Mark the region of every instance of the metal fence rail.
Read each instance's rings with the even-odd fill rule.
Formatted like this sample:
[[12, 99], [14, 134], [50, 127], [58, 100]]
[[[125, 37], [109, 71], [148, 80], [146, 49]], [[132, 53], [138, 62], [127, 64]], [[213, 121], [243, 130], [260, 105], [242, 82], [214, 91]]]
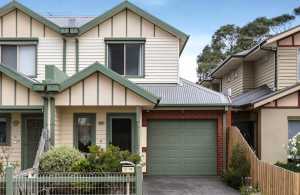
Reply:
[[12, 168], [8, 167], [6, 170], [6, 176], [4, 185], [3, 190], [7, 190], [0, 193], [0, 194], [13, 195], [30, 195], [34, 194], [39, 195], [98, 195], [133, 195], [131, 194], [142, 195], [142, 170], [140, 166], [136, 166], [136, 171], [133, 173], [86, 173], [39, 173], [38, 175], [30, 177], [24, 176], [13, 176], [12, 171], [11, 173]]

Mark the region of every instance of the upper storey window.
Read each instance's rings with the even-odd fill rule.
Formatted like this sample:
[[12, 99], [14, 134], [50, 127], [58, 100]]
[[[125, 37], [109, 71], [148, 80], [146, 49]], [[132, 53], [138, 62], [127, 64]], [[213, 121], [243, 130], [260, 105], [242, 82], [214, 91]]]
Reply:
[[112, 69], [114, 71], [121, 75], [132, 77], [141, 76], [143, 76], [144, 56], [144, 43], [142, 42], [116, 42], [110, 41], [112, 42], [107, 42], [107, 57], [108, 67]]
[[34, 45], [1, 45], [1, 63], [6, 66], [11, 68], [28, 76], [34, 77], [36, 74], [36, 46]]

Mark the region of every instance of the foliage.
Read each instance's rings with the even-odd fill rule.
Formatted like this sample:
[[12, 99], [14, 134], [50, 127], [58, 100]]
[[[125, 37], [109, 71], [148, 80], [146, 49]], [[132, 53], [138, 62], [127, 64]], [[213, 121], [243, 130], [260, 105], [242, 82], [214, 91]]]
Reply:
[[294, 161], [295, 161], [299, 160], [300, 154], [300, 132], [297, 133], [297, 134], [290, 139], [289, 138], [288, 147], [288, 158]]
[[60, 147], [55, 147], [49, 150], [49, 151], [42, 155], [40, 162], [39, 169], [42, 172], [70, 172], [73, 166], [73, 164], [79, 161], [82, 161], [84, 158], [79, 151], [70, 147], [62, 146]]
[[137, 154], [133, 154], [128, 151], [121, 151], [119, 147], [113, 146], [111, 145], [105, 150], [99, 147], [99, 146], [94, 145], [89, 147], [90, 153], [85, 160], [83, 159], [75, 163], [72, 168], [72, 171], [79, 172], [117, 172], [121, 171], [121, 166], [120, 162], [123, 161], [130, 161], [136, 164], [138, 164], [141, 160], [140, 156]]
[[232, 156], [227, 170], [224, 174], [223, 176], [224, 182], [228, 184], [230, 186], [236, 189], [238, 189], [242, 186], [244, 178], [250, 175], [250, 164], [245, 155], [245, 149], [239, 144], [237, 144], [233, 146], [232, 152]]
[[285, 163], [277, 162], [275, 165], [291, 171], [296, 172], [300, 172], [300, 163], [295, 162], [291, 162]]
[[256, 187], [250, 186], [242, 186], [240, 189], [240, 194], [243, 195], [249, 195], [257, 193], [261, 192], [260, 191], [260, 190], [257, 185]]
[[[267, 37], [274, 34], [281, 32], [285, 30], [289, 27], [290, 22], [294, 20], [296, 16], [289, 14], [284, 14], [271, 18], [263, 17], [259, 17], [255, 19], [247, 24], [243, 26], [237, 26], [233, 24], [227, 24], [222, 26], [216, 30], [211, 39], [211, 43], [205, 46], [202, 51], [197, 57], [198, 68], [197, 69], [198, 76], [200, 81], [206, 79], [211, 71], [213, 69], [222, 61], [227, 57], [238, 52], [249, 49], [259, 43]], [[300, 7], [294, 10], [295, 15], [300, 15]]]

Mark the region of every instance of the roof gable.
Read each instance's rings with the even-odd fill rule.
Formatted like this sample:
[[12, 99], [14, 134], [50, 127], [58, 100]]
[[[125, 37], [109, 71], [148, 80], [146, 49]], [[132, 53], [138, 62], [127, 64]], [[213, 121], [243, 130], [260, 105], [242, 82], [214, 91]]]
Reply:
[[271, 102], [275, 100], [277, 100], [284, 97], [294, 93], [300, 90], [300, 84], [298, 83], [294, 85], [278, 91], [276, 91], [260, 98], [253, 102], [253, 107], [255, 108], [260, 107]]
[[97, 25], [116, 15], [120, 12], [126, 9], [130, 10], [136, 14], [141, 16], [147, 20], [151, 22], [162, 29], [163, 29], [180, 39], [183, 43], [182, 49], [183, 49], [189, 37], [188, 35], [172, 26], [164, 22], [158, 18], [143, 10], [131, 3], [127, 1], [124, 1], [106, 12], [86, 23], [79, 28], [79, 35], [80, 35], [88, 31]]
[[46, 26], [55, 31], [59, 33], [60, 33], [60, 27], [51, 21], [37, 13], [28, 8], [20, 3], [16, 1], [13, 1], [9, 3], [0, 8], [0, 15], [4, 15], [15, 9], [21, 10], [23, 12], [39, 22], [46, 25]]
[[44, 86], [40, 83], [39, 82], [29, 78], [22, 74], [17, 72], [16, 71], [1, 64], [0, 65], [0, 72], [4, 74], [12, 79], [13, 79], [25, 86], [25, 87], [33, 89], [37, 91], [42, 91], [44, 88]]
[[159, 98], [153, 95], [145, 90], [134, 83], [128, 80], [122, 76], [109, 69], [102, 65], [96, 62], [92, 65], [79, 72], [72, 76], [66, 79], [62, 82], [59, 85], [58, 91], [62, 91], [74, 85], [84, 79], [90, 76], [95, 72], [99, 72], [127, 88], [131, 90], [142, 97], [155, 104], [157, 104], [159, 100]]
[[281, 40], [287, 37], [297, 33], [300, 32], [300, 25], [293, 27], [287, 30], [277, 34], [271, 37], [266, 40], [265, 45], [267, 45]]

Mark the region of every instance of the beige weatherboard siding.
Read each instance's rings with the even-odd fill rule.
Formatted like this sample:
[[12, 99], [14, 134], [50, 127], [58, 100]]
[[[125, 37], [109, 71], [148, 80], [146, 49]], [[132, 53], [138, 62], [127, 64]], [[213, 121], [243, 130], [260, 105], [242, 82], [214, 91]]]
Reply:
[[38, 38], [39, 40], [37, 46], [37, 76], [38, 80], [43, 80], [45, 76], [45, 65], [49, 64], [53, 64], [62, 70], [63, 58], [63, 40], [61, 35], [55, 32], [43, 24], [32, 18], [21, 11], [22, 10], [15, 9], [8, 13], [6, 13], [0, 17], [0, 22], [3, 28], [2, 30], [0, 24], [0, 38]]
[[231, 88], [231, 94], [233, 97], [238, 95], [242, 93], [243, 91], [243, 66], [241, 65], [236, 69], [231, 71], [225, 75], [222, 79], [222, 92], [226, 94], [227, 94], [229, 88]]
[[145, 38], [145, 49], [144, 53], [145, 57], [144, 64], [144, 78], [128, 78], [133, 81], [140, 83], [153, 83], [157, 82], [164, 83], [174, 83], [178, 82], [179, 50], [179, 39], [139, 16], [128, 10], [127, 11], [123, 11], [117, 14], [113, 17], [96, 26], [79, 37], [79, 69], [82, 70], [96, 61], [105, 64], [106, 60], [105, 42], [104, 38]]
[[250, 90], [254, 88], [254, 69], [251, 63], [245, 62], [243, 64], [243, 92]]
[[1, 100], [0, 102], [1, 106], [39, 106], [43, 105], [43, 100], [42, 95], [38, 93], [33, 91], [7, 76], [3, 74], [0, 74], [0, 84]]
[[254, 67], [254, 86], [255, 88], [259, 87], [263, 85], [267, 85], [268, 87], [272, 89], [274, 88], [275, 72], [275, 55], [273, 54], [265, 54], [265, 55], [256, 61], [255, 60]]
[[294, 47], [278, 47], [277, 52], [277, 57], [278, 61], [277, 64], [278, 68], [277, 69], [278, 89], [282, 89], [289, 86], [293, 85], [298, 81], [297, 78], [297, 71], [298, 51], [297, 53], [298, 48]]
[[[153, 83], [157, 82], [164, 83], [174, 83], [178, 82], [179, 60], [179, 53], [180, 39], [162, 29], [145, 19], [129, 10], [123, 10], [100, 24], [97, 25], [82, 35], [75, 38], [71, 38], [65, 37], [66, 49], [66, 73], [70, 76], [76, 73], [76, 39], [78, 39], [78, 69], [81, 70], [97, 61], [103, 64], [106, 64], [105, 38], [145, 38], [144, 65], [144, 75], [140, 78], [130, 78], [130, 80], [140, 83]], [[63, 70], [63, 42], [64, 37], [24, 13], [20, 10], [14, 10], [3, 15], [0, 19], [3, 24], [3, 28], [0, 37], [6, 37], [10, 38], [14, 37], [19, 38], [30, 37], [39, 38], [37, 49], [37, 77], [41, 82], [45, 77], [45, 65], [54, 65]]]
[[152, 103], [146, 100], [129, 89], [121, 85], [117, 82], [111, 79], [100, 73], [94, 73], [76, 84], [68, 88], [55, 96], [55, 104], [58, 106], [68, 106], [66, 105], [75, 106], [83, 106], [81, 105], [90, 106], [97, 106], [95, 105], [104, 106], [143, 106], [150, 107], [154, 106]]

